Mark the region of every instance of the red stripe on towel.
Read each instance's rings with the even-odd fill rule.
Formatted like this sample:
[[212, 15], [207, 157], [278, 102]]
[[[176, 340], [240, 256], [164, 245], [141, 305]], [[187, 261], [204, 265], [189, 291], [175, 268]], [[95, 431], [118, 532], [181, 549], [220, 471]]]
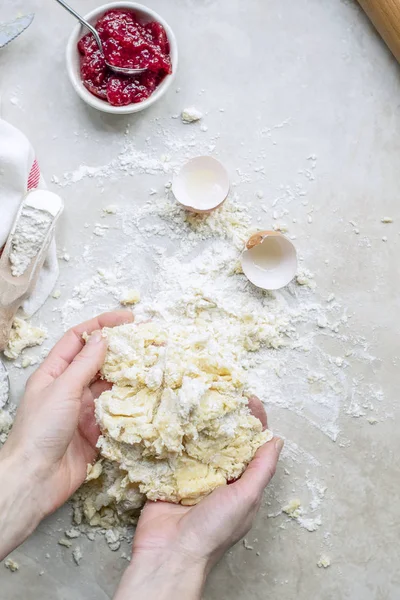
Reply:
[[36, 159], [35, 160], [32, 166], [28, 179], [28, 191], [37, 188], [39, 184], [40, 176], [40, 169]]

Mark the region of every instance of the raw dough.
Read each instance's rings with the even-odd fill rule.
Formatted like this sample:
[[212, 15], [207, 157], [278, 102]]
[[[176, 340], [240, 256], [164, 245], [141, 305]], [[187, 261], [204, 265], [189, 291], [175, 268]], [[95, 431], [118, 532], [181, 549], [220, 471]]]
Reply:
[[181, 118], [183, 123], [188, 124], [196, 122], [202, 119], [203, 115], [197, 108], [193, 107], [188, 107], [183, 110], [181, 114]]
[[104, 477], [108, 479], [107, 498], [99, 496], [93, 501], [88, 499], [84, 508], [89, 514], [91, 524], [102, 524], [97, 513], [115, 501], [129, 510], [134, 510], [143, 505], [145, 498], [192, 505], [218, 487], [240, 476], [258, 448], [272, 437], [271, 431], [262, 431], [261, 422], [250, 414], [247, 398], [243, 394], [245, 372], [206, 330], [171, 323], [167, 329], [158, 323], [149, 322], [140, 324], [130, 324], [103, 330], [110, 346], [102, 370], [103, 377], [114, 384], [112, 390], [104, 392], [96, 402], [96, 417], [103, 433], [98, 442], [102, 457], [108, 459], [102, 469], [98, 469], [100, 480], [98, 484], [104, 490]]
[[47, 335], [45, 331], [32, 325], [23, 319], [16, 317], [13, 323], [8, 344], [4, 352], [5, 356], [11, 359], [16, 359], [25, 348], [42, 344]]

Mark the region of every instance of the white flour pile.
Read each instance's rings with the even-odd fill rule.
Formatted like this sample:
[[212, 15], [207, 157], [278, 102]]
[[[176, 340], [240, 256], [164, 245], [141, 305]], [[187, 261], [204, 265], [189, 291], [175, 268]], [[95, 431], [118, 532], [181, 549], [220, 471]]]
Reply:
[[29, 205], [25, 205], [22, 210], [16, 229], [12, 238], [11, 247], [9, 258], [11, 265], [11, 272], [14, 277], [18, 277], [24, 274], [31, 262], [38, 254], [42, 246], [53, 219], [52, 215], [45, 210], [40, 210]]

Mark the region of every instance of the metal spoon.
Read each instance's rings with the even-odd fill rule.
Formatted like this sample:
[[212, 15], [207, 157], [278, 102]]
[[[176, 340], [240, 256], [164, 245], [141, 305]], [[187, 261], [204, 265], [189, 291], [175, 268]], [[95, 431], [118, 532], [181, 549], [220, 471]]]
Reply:
[[[101, 39], [96, 29], [71, 7], [63, 0], [55, 0], [60, 4], [77, 19], [92, 33], [95, 39], [100, 51], [105, 59], [105, 56]], [[147, 70], [146, 68], [135, 69], [123, 67], [116, 66], [109, 63], [105, 60], [106, 64], [108, 68], [117, 73], [129, 76], [141, 74]]]

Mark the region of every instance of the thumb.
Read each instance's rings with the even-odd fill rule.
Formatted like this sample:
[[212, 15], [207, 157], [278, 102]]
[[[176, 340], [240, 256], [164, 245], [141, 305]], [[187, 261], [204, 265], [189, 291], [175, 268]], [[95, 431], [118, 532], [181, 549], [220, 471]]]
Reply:
[[82, 350], [76, 356], [68, 367], [59, 379], [61, 384], [66, 386], [70, 389], [75, 390], [80, 394], [83, 388], [89, 385], [103, 364], [107, 347], [106, 341], [102, 336], [100, 331], [96, 331], [91, 334]]

